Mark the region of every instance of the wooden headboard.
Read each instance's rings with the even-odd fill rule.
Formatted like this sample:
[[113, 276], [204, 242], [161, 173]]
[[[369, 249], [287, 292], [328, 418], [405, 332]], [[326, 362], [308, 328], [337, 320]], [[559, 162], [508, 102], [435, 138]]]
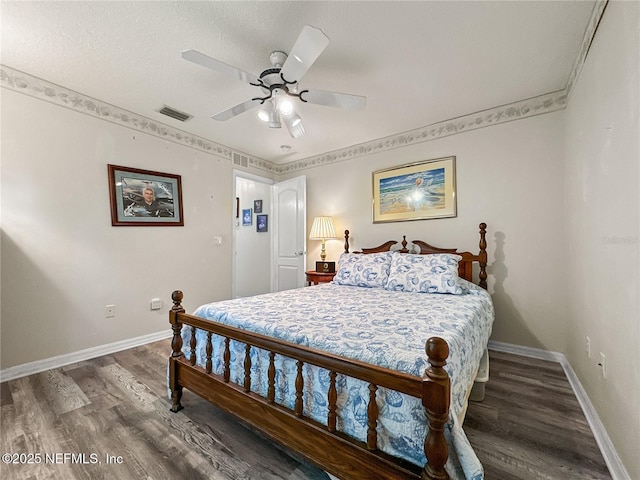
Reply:
[[[413, 247], [410, 249], [407, 248], [408, 243], [404, 235], [401, 243], [402, 248], [394, 250], [400, 253], [415, 254], [422, 254], [453, 253], [462, 257], [458, 265], [458, 275], [466, 280], [473, 282], [473, 264], [477, 262], [479, 265], [479, 280], [478, 285], [486, 290], [487, 286], [487, 275], [486, 268], [487, 262], [486, 223], [479, 223], [479, 230], [480, 237], [479, 246], [479, 251], [476, 255], [470, 252], [458, 252], [456, 248], [443, 248], [435, 247], [421, 240], [412, 240], [411, 244], [420, 250], [415, 253]], [[387, 241], [381, 245], [371, 248], [361, 248], [363, 249], [352, 253], [367, 254], [391, 251], [393, 246], [397, 244], [397, 241]], [[345, 253], [349, 253], [349, 230], [345, 230]]]

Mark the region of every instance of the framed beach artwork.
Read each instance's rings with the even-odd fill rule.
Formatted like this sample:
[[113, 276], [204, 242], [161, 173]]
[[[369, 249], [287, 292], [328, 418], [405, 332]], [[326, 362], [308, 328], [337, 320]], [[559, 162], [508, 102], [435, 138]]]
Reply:
[[451, 156], [402, 165], [373, 172], [372, 176], [373, 184], [373, 223], [418, 220], [453, 217], [457, 216], [456, 197], [456, 187], [455, 156]]
[[177, 175], [108, 164], [108, 175], [112, 226], [184, 226], [181, 184], [181, 176]]

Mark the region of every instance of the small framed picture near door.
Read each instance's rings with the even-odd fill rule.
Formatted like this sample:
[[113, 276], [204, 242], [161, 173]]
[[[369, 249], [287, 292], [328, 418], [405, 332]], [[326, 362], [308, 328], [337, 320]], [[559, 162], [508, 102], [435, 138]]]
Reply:
[[252, 225], [252, 209], [250, 208], [248, 209], [243, 209], [242, 212], [242, 225], [244, 226], [248, 226]]
[[266, 214], [258, 214], [260, 215], [256, 215], [256, 231], [259, 232], [268, 232], [268, 215]]
[[263, 212], [262, 211], [263, 206], [263, 202], [260, 198], [260, 200], [254, 200], [254, 213], [258, 214]]

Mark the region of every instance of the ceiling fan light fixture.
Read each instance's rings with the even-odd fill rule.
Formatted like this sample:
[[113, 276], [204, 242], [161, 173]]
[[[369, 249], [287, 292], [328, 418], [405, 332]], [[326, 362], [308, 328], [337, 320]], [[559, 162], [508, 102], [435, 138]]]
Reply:
[[279, 109], [281, 114], [286, 115], [290, 115], [292, 114], [294, 110], [294, 106], [292, 101], [287, 98], [286, 98], [279, 100], [278, 107]]
[[259, 119], [265, 123], [270, 121], [270, 116], [271, 116], [267, 108], [263, 107], [258, 111], [257, 115]]
[[290, 133], [293, 138], [299, 138], [303, 136], [306, 132], [303, 125], [301, 121], [300, 120], [297, 124], [290, 129]]
[[305, 132], [305, 130], [300, 117], [297, 113], [293, 113], [292, 115], [283, 117], [283, 121], [292, 138], [299, 138], [303, 136]]
[[366, 105], [366, 97], [329, 91], [300, 89], [299, 83], [311, 66], [328, 45], [329, 39], [321, 30], [307, 25], [302, 30], [288, 55], [281, 51], [272, 52], [270, 56], [272, 67], [265, 70], [258, 76], [237, 68], [219, 60], [194, 50], [186, 50], [181, 53], [182, 58], [186, 60], [218, 72], [224, 73], [260, 89], [262, 96], [254, 97], [212, 116], [214, 120], [225, 121], [254, 108], [258, 109], [257, 115], [262, 122], [266, 123], [272, 128], [280, 128], [283, 121], [292, 137], [300, 138], [305, 132], [301, 119], [296, 111], [295, 98], [302, 102], [333, 107], [357, 109], [362, 108]]
[[281, 128], [281, 126], [280, 115], [278, 109], [274, 107], [272, 110], [269, 122], [269, 127], [272, 128]]
[[273, 101], [267, 102], [258, 110], [257, 115], [259, 119], [263, 122], [268, 124], [270, 128], [281, 128], [280, 115]]
[[301, 124], [302, 119], [301, 118], [299, 115], [294, 113], [292, 116], [292, 121], [291, 123], [292, 127], [295, 127]]

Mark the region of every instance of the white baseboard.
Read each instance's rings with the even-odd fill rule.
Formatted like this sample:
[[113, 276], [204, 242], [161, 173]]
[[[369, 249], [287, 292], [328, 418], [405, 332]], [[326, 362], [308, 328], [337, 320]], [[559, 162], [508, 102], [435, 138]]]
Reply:
[[5, 382], [51, 369], [90, 359], [124, 350], [171, 337], [173, 333], [169, 330], [163, 330], [163, 331], [117, 342], [57, 356], [11, 367], [6, 369], [0, 370], [0, 382]]
[[[573, 369], [564, 354], [530, 347], [521, 346], [500, 342], [490, 341], [488, 347], [492, 350], [515, 354], [560, 363], [590, 426], [602, 454], [612, 476], [613, 480], [630, 480], [629, 475], [620, 459], [614, 446], [606, 430]], [[8, 368], [0, 371], [0, 383], [59, 367], [124, 350], [171, 337], [172, 333], [165, 330], [160, 332], [66, 354]]]
[[608, 434], [587, 394], [565, 355], [558, 352], [552, 352], [534, 348], [493, 341], [489, 341], [489, 350], [515, 354], [560, 363], [581, 407], [608, 468], [613, 480], [630, 480], [630, 477], [619, 456]]

